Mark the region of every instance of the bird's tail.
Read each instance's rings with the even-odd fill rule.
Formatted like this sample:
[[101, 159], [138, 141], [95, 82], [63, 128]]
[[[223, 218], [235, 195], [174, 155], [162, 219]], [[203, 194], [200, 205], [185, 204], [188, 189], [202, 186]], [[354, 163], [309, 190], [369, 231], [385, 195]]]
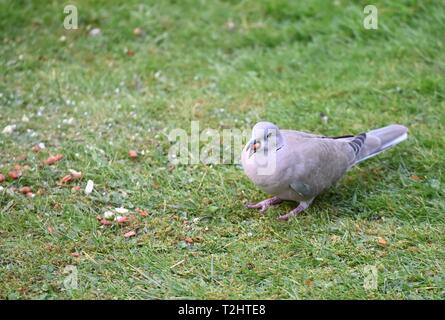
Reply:
[[[401, 142], [407, 139], [408, 128], [402, 125], [397, 124], [393, 124], [388, 126], [373, 130], [366, 133], [366, 137], [364, 140], [363, 146], [360, 149], [357, 155], [357, 159], [356, 163], [358, 163], [372, 157]], [[353, 140], [349, 143], [353, 144], [355, 140]], [[358, 144], [360, 141], [357, 141]]]

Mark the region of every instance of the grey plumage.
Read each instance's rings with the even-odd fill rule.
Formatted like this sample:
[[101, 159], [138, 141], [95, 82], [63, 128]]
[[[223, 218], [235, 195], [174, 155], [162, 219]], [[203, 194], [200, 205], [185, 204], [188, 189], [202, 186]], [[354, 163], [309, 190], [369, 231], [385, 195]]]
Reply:
[[[289, 213], [280, 217], [283, 221], [297, 214], [309, 206], [316, 196], [333, 185], [349, 170], [358, 163], [380, 153], [407, 138], [407, 128], [401, 125], [392, 125], [353, 136], [329, 137], [291, 130], [280, 130], [274, 124], [267, 122], [260, 122], [253, 127], [252, 134], [252, 139], [244, 148], [241, 160], [245, 173], [261, 190], [275, 197], [250, 206], [252, 208], [259, 208], [265, 211], [271, 205], [276, 204], [284, 200], [298, 201], [300, 205]], [[267, 174], [259, 174], [260, 160], [272, 161], [272, 158], [275, 164], [275, 169]]]

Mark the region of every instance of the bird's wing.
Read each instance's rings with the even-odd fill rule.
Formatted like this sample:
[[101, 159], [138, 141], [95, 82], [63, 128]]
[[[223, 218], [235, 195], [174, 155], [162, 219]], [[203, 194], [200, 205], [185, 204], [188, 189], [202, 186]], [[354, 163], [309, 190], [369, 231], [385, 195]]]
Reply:
[[300, 138], [323, 138], [323, 136], [321, 135], [310, 133], [300, 131], [290, 130], [280, 130], [280, 132], [284, 135], [289, 137]]
[[309, 138], [307, 139], [313, 138], [328, 139], [332, 139], [336, 140], [338, 139], [347, 140], [351, 140], [351, 138], [354, 138], [354, 135], [331, 136], [327, 136], [323, 135], [310, 133], [301, 131], [289, 130], [279, 130], [285, 135], [297, 138]]
[[285, 137], [288, 155], [284, 158], [292, 163], [283, 164], [291, 169], [288, 174], [292, 176], [291, 179], [290, 187], [298, 193], [307, 196], [315, 196], [330, 187], [346, 173], [355, 156], [353, 148], [349, 146], [349, 142], [335, 139], [317, 138], [304, 138], [286, 134]]

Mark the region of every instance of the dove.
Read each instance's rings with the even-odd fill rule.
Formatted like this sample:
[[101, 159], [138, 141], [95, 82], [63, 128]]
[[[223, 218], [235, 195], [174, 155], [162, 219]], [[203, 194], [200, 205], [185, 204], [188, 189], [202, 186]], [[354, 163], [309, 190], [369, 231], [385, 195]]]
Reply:
[[288, 213], [278, 217], [279, 220], [287, 221], [309, 207], [317, 195], [331, 187], [351, 169], [360, 162], [375, 156], [408, 138], [408, 128], [398, 124], [393, 124], [361, 134], [332, 137], [291, 130], [280, 130], [275, 124], [268, 122], [259, 122], [253, 127], [251, 139], [243, 149], [241, 156], [241, 164], [246, 175], [260, 190], [273, 196], [273, 197], [254, 204], [247, 204], [248, 208], [259, 209], [262, 214], [272, 206], [277, 205], [285, 200], [298, 202], [300, 204]]

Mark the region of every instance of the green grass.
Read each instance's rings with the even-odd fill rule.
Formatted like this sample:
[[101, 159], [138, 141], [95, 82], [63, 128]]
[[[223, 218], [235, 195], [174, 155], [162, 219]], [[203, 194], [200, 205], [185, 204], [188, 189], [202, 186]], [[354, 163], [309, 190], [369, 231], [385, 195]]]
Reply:
[[[0, 193], [0, 298], [45, 299], [170, 298], [361, 299], [443, 299], [445, 295], [444, 135], [445, 112], [445, 6], [443, 1], [373, 1], [379, 10], [379, 30], [363, 29], [363, 8], [367, 1], [148, 1], [71, 1], [79, 8], [79, 31], [66, 31], [63, 27], [63, 1], [0, 1], [0, 131], [10, 123], [18, 126], [11, 135], [0, 134], [0, 172], [5, 174], [17, 164], [31, 166], [19, 180], [1, 183], [5, 190]], [[175, 128], [190, 129], [190, 120], [199, 120], [202, 128], [250, 128], [259, 120], [269, 120], [281, 127], [328, 134], [358, 133], [394, 122], [410, 127], [410, 140], [354, 169], [333, 189], [319, 197], [310, 209], [289, 223], [277, 222], [276, 216], [293, 208], [290, 202], [270, 210], [265, 216], [245, 208], [244, 203], [266, 198], [235, 165], [201, 165], [169, 167], [167, 155], [170, 144], [165, 135]], [[147, 208], [151, 216], [137, 220], [137, 236], [126, 240], [122, 235], [133, 227], [100, 227], [95, 215], [117, 206]], [[89, 196], [55, 185], [70, 168], [83, 171], [82, 189], [89, 178], [95, 182], [95, 191]], [[63, 285], [66, 265], [78, 267], [79, 289], [66, 290]], [[365, 290], [363, 285], [368, 264], [378, 269], [378, 290]], [[5, 191], [11, 186], [31, 185], [38, 195], [32, 199]], [[66, 157], [55, 166], [39, 166], [40, 161], [57, 152]], [[32, 145], [43, 141], [49, 148], [38, 154], [31, 152]], [[130, 160], [126, 154], [130, 148], [145, 152], [136, 160]], [[101, 28], [101, 37], [88, 36], [88, 26]], [[318, 117], [324, 111], [330, 118], [325, 126]], [[137, 26], [145, 32], [139, 37], [132, 34]], [[63, 124], [64, 119], [75, 118], [73, 125]], [[194, 239], [193, 246], [184, 242], [185, 236]], [[387, 240], [387, 245], [378, 244], [379, 237]], [[51, 234], [46, 230], [49, 225], [56, 230]], [[27, 160], [15, 160], [25, 153]], [[126, 48], [136, 53], [128, 57]], [[31, 121], [20, 121], [25, 114]]]

